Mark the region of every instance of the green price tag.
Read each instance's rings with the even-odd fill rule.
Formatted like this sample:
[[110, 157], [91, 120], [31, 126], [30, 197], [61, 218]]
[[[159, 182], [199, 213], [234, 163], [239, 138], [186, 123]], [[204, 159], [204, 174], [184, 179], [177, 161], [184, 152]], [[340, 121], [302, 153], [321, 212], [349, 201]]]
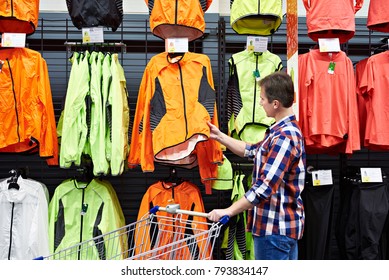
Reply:
[[330, 74], [334, 74], [335, 64], [334, 62], [330, 62], [328, 69], [328, 73]]

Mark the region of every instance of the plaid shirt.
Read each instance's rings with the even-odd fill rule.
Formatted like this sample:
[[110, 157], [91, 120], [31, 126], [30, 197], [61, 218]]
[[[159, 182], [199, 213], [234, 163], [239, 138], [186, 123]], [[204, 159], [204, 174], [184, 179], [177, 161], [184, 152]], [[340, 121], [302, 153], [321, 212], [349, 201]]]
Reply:
[[306, 157], [302, 135], [296, 120], [295, 116], [288, 116], [272, 126], [267, 130], [264, 140], [256, 144], [250, 145], [246, 145], [245, 156], [254, 160], [252, 187], [244, 196], [256, 207], [248, 211], [248, 230], [252, 231], [253, 235], [263, 236], [268, 235], [284, 235], [296, 239], [301, 239], [303, 233], [304, 221], [304, 212], [302, 200], [300, 195], [304, 187]]

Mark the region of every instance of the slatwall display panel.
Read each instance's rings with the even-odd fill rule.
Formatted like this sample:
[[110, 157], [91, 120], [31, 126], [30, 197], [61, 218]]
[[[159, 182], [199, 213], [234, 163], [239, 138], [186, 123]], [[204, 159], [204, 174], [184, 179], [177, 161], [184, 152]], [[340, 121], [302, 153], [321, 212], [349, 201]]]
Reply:
[[[164, 41], [151, 34], [148, 21], [146, 15], [125, 15], [123, 22], [116, 32], [104, 30], [105, 43], [123, 43], [125, 47], [101, 47], [97, 45], [67, 47], [66, 42], [82, 42], [81, 31], [73, 26], [67, 14], [61, 13], [41, 13], [38, 27], [35, 33], [27, 38], [28, 47], [39, 51], [46, 60], [48, 65], [55, 113], [58, 122], [66, 93], [71, 66], [69, 59], [74, 51], [81, 51], [85, 49], [93, 49], [119, 53], [119, 58], [125, 72], [129, 95], [130, 115], [131, 122], [135, 111], [138, 91], [143, 72], [150, 58], [159, 53], [164, 51]], [[189, 50], [206, 54], [210, 57], [218, 101], [220, 124], [222, 129], [226, 132], [226, 109], [224, 103], [228, 79], [228, 60], [233, 53], [244, 50], [246, 42], [246, 36], [236, 34], [230, 27], [229, 18], [213, 14], [206, 14], [206, 28], [204, 37], [189, 43]], [[111, 182], [117, 193], [128, 224], [136, 221], [139, 205], [143, 195], [149, 186], [159, 180], [169, 176], [169, 167], [157, 165], [154, 173], [144, 173], [138, 168], [126, 171], [123, 175], [115, 177], [110, 176], [105, 178]], [[9, 177], [9, 171], [14, 168], [27, 168], [29, 177], [46, 184], [51, 195], [59, 184], [64, 180], [78, 175], [76, 168], [63, 169], [56, 167], [49, 167], [44, 160], [35, 155], [0, 154], [0, 178]], [[374, 152], [363, 149], [348, 158], [342, 155], [335, 156], [321, 155], [307, 155], [307, 166], [311, 166], [315, 169], [332, 169], [335, 184], [337, 192], [341, 187], [339, 181], [342, 169], [349, 165], [382, 167], [388, 175], [389, 169], [388, 152]], [[357, 19], [357, 30], [355, 36], [348, 43], [341, 46], [348, 54], [354, 63], [370, 55], [372, 50], [380, 47], [385, 34], [377, 32], [369, 32], [366, 28], [364, 19]], [[203, 194], [204, 203], [207, 212], [215, 208], [224, 207], [230, 198], [230, 193], [226, 192], [214, 191], [212, 195], [205, 195], [203, 187], [199, 179], [198, 169], [189, 170], [177, 168], [178, 176], [189, 180], [199, 186]], [[277, 32], [269, 38], [269, 50], [281, 57], [286, 69], [286, 19]], [[306, 35], [305, 18], [299, 18], [299, 52], [304, 53], [317, 44], [311, 41]], [[338, 257], [336, 241], [332, 236], [332, 241], [330, 258], [336, 259]], [[227, 150], [226, 155], [234, 163], [246, 163], [248, 162], [231, 154]], [[335, 217], [339, 197], [335, 196]], [[244, 169], [249, 172], [252, 166], [248, 165]]]

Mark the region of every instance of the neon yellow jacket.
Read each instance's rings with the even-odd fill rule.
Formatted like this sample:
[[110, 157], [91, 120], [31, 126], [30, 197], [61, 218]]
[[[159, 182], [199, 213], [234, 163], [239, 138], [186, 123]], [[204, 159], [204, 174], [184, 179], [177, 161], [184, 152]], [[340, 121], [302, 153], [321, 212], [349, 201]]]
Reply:
[[[94, 179], [89, 183], [82, 183], [73, 179], [69, 179], [62, 182], [56, 189], [49, 205], [49, 248], [51, 254], [70, 247], [83, 241], [89, 240], [95, 237], [109, 233], [116, 230], [125, 225], [124, 215], [115, 192], [111, 184], [107, 181]], [[89, 244], [90, 250], [81, 252], [80, 258], [77, 254], [70, 254], [67, 259], [97, 260], [100, 259], [125, 258], [127, 253], [128, 246], [125, 237], [119, 237], [115, 242], [110, 244], [108, 240], [100, 245]], [[122, 253], [116, 256], [117, 252]]]
[[230, 20], [231, 26], [236, 33], [241, 34], [258, 35], [267, 36], [275, 33], [278, 29], [282, 22], [282, 0], [230, 0]]

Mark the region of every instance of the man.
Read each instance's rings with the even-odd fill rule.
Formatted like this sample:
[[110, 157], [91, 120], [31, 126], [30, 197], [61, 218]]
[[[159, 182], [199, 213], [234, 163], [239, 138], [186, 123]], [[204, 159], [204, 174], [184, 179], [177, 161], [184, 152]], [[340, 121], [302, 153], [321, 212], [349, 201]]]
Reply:
[[297, 241], [302, 238], [304, 223], [304, 216], [303, 203], [300, 195], [304, 187], [306, 158], [302, 134], [292, 109], [294, 97], [294, 90], [293, 83], [289, 75], [283, 72], [276, 72], [260, 80], [261, 94], [260, 104], [264, 109], [268, 117], [273, 117], [276, 121], [267, 131], [263, 140], [255, 144], [250, 144], [233, 138], [223, 133], [215, 126], [209, 123], [210, 131], [210, 138], [217, 140], [232, 152], [242, 157], [248, 157], [254, 161], [252, 188], [239, 200], [226, 209], [216, 209], [210, 212], [208, 218], [213, 221], [217, 221], [224, 215], [233, 216], [248, 209], [248, 228], [252, 233], [254, 238], [255, 258], [268, 260], [281, 259], [298, 259], [298, 246]]

